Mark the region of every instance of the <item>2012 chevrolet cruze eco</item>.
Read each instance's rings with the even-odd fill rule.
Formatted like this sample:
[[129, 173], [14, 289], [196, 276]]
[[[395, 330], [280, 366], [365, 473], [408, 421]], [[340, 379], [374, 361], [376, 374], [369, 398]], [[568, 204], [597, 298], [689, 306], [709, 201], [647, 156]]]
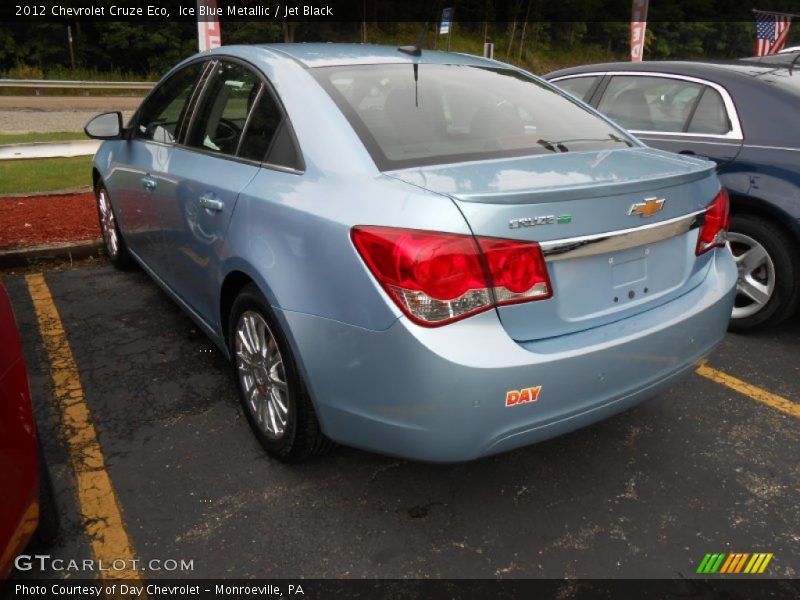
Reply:
[[650, 149], [587, 106], [528, 73], [501, 63], [472, 56], [361, 45], [302, 44], [263, 46], [228, 46], [192, 57], [175, 67], [150, 93], [125, 129], [119, 113], [100, 115], [87, 125], [87, 134], [107, 140], [95, 155], [93, 174], [105, 247], [112, 263], [120, 267], [138, 262], [189, 314], [233, 361], [244, 410], [257, 437], [271, 455], [296, 462], [325, 450], [332, 441], [380, 452], [429, 461], [459, 461], [508, 450], [595, 422], [657, 393], [688, 371], [723, 338], [732, 306], [736, 277], [735, 263], [724, 245], [729, 206], [710, 162]]

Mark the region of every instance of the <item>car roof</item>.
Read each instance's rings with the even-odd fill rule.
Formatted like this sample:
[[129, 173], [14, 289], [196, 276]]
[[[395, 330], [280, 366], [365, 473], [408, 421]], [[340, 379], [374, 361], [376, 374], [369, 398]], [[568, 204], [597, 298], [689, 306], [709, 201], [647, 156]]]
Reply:
[[[768, 73], [784, 75], [783, 69], [788, 76], [792, 54], [779, 56], [722, 61], [656, 61], [628, 62], [615, 62], [594, 64], [567, 68], [549, 73], [545, 77], [549, 79], [566, 75], [594, 72], [619, 71], [644, 71], [682, 75], [709, 76], [713, 74], [719, 77], [742, 78], [762, 78]], [[800, 71], [800, 65], [796, 66]]]
[[[500, 62], [473, 55], [427, 50], [423, 50], [420, 56], [412, 56], [399, 50], [395, 46], [368, 44], [319, 43], [278, 43], [248, 46], [252, 51], [266, 50], [276, 54], [289, 57], [309, 68], [347, 65], [407, 63], [438, 64], [453, 64], [496, 67], [505, 66]], [[232, 47], [222, 47], [223, 50]]]

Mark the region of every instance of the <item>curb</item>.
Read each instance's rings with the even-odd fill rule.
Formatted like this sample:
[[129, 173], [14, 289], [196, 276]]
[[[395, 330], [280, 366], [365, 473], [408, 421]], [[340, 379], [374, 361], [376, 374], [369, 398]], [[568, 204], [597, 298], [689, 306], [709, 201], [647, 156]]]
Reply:
[[97, 256], [103, 248], [103, 242], [101, 238], [90, 240], [58, 243], [5, 250], [0, 250], [0, 268], [27, 266], [32, 263], [41, 261], [70, 260]]

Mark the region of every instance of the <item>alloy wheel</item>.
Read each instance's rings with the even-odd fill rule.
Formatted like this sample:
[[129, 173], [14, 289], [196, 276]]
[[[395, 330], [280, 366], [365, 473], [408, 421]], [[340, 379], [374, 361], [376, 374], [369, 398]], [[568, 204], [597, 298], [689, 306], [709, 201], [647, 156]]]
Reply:
[[119, 251], [119, 241], [114, 214], [107, 196], [106, 190], [102, 188], [98, 190], [97, 198], [100, 215], [100, 224], [106, 248], [111, 257], [116, 257]]
[[265, 320], [258, 312], [247, 310], [240, 315], [235, 330], [234, 349], [237, 373], [245, 400], [245, 406], [250, 412], [259, 430], [271, 439], [280, 440], [285, 434], [289, 418], [289, 397], [283, 358], [276, 341]]
[[732, 315], [732, 319], [741, 319], [751, 316], [764, 308], [771, 298], [775, 289], [776, 277], [774, 264], [766, 249], [758, 241], [744, 234], [730, 231], [728, 235], [728, 245], [735, 259], [738, 271], [737, 286], [737, 292]]

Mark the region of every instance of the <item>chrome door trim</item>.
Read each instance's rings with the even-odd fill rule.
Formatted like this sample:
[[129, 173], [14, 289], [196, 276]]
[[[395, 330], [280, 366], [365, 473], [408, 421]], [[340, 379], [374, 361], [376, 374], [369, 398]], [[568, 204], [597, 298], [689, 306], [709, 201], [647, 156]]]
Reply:
[[549, 80], [552, 82], [579, 77], [596, 76], [645, 76], [681, 80], [708, 86], [719, 92], [722, 98], [732, 129], [725, 134], [712, 134], [681, 132], [672, 132], [628, 129], [631, 133], [640, 134], [665, 135], [691, 138], [698, 137], [718, 139], [739, 140], [744, 140], [741, 125], [735, 105], [727, 89], [717, 83], [696, 77], [666, 73], [643, 71], [620, 71], [594, 72], [583, 73], [563, 76]]
[[620, 251], [662, 241], [688, 232], [701, 226], [705, 209], [686, 215], [661, 222], [638, 227], [610, 232], [557, 240], [539, 242], [546, 262], [552, 262]]

